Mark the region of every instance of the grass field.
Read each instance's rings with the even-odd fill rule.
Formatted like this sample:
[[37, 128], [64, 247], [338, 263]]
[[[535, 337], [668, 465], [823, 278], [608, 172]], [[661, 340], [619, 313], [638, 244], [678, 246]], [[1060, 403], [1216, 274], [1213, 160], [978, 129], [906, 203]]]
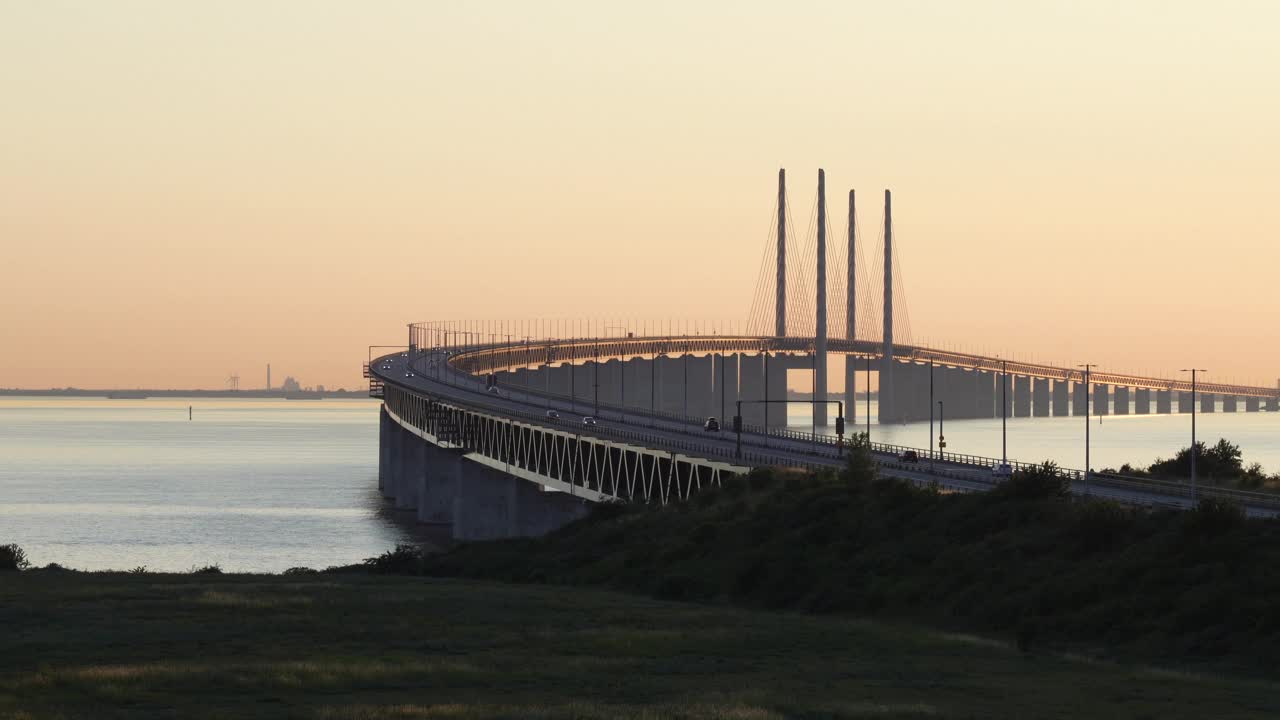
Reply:
[[94, 574], [32, 571], [0, 574], [0, 718], [156, 718], [273, 717], [328, 718], [773, 718], [778, 717], [925, 718], [1193, 718], [1274, 717], [1280, 714], [1280, 683], [1022, 654], [1002, 642], [905, 626], [838, 618], [664, 602], [580, 588], [358, 575], [251, 576]]

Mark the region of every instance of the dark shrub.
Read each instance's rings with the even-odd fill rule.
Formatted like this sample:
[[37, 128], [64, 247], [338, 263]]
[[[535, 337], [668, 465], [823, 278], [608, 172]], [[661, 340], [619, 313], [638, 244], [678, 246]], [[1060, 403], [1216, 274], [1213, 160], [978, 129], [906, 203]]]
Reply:
[[292, 567], [285, 570], [282, 574], [285, 575], [302, 575], [317, 574], [317, 570], [307, 567]]
[[1056, 497], [1067, 497], [1070, 493], [1070, 479], [1060, 471], [1055, 463], [1047, 461], [1042, 464], [1028, 469], [1023, 469], [1013, 474], [1011, 478], [996, 488], [995, 493], [1005, 497], [1023, 500], [1032, 500]]
[[0, 571], [4, 571], [9, 570], [13, 571], [24, 570], [30, 566], [24, 550], [19, 546], [15, 544], [7, 544], [5, 545], [0, 545]]
[[413, 545], [404, 544], [396, 546], [393, 550], [385, 552], [380, 556], [365, 559], [363, 563], [371, 572], [382, 574], [415, 575], [421, 573], [422, 568], [423, 554], [420, 548]]
[[213, 564], [212, 565], [208, 565], [198, 568], [193, 567], [190, 571], [191, 574], [222, 574], [222, 570], [219, 565]]
[[1210, 535], [1217, 535], [1233, 529], [1243, 524], [1246, 516], [1241, 506], [1228, 500], [1211, 497], [1202, 497], [1195, 508], [1185, 514], [1186, 526], [1193, 534]]

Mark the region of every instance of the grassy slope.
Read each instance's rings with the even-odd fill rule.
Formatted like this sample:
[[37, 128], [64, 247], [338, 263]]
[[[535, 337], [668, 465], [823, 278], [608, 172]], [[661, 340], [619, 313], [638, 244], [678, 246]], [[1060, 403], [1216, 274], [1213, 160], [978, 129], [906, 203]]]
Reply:
[[1001, 643], [903, 626], [838, 618], [669, 603], [592, 590], [375, 576], [319, 575], [296, 577], [25, 573], [0, 576], [0, 717], [316, 717], [320, 718], [519, 717], [1010, 717], [1267, 717], [1280, 713], [1280, 685], [1263, 680], [1235, 680], [1016, 653]]
[[1032, 648], [1045, 647], [1160, 662], [1209, 662], [1218, 667], [1244, 666], [1251, 672], [1274, 672], [1280, 652], [1280, 521], [1246, 521], [1220, 512], [1146, 513], [1102, 503], [1078, 503], [1058, 497], [1027, 498], [1006, 493], [941, 495], [888, 480], [856, 486], [835, 478], [759, 474], [740, 484], [665, 509], [632, 505], [605, 510], [546, 538], [470, 545], [427, 561], [429, 574], [610, 587], [665, 598], [923, 621], [934, 626], [1024, 639]]

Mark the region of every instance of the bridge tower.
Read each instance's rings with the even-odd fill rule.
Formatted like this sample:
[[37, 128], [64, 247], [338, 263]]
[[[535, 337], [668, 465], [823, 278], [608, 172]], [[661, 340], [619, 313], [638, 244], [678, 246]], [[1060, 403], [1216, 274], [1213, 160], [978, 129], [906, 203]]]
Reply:
[[787, 335], [786, 320], [786, 212], [785, 169], [779, 169], [778, 175], [777, 222], [776, 297], [776, 312], [775, 335], [780, 337]]
[[827, 398], [827, 362], [828, 358], [827, 345], [827, 297], [826, 274], [826, 227], [825, 178], [824, 170], [820, 168], [818, 172], [817, 245], [816, 280], [816, 309], [814, 375], [814, 392], [813, 419], [815, 426], [825, 427], [827, 423], [827, 409], [824, 402]]
[[881, 423], [891, 421], [893, 416], [894, 395], [893, 376], [894, 353], [893, 338], [893, 285], [891, 192], [886, 188], [884, 203], [884, 262], [883, 335], [882, 361], [879, 386], [879, 419]]
[[[856, 261], [855, 232], [856, 220], [855, 191], [850, 189], [848, 205], [846, 301], [846, 340], [856, 340]], [[856, 399], [856, 366], [852, 356], [846, 354], [844, 375], [845, 383], [845, 409], [846, 417], [851, 418], [855, 417]]]

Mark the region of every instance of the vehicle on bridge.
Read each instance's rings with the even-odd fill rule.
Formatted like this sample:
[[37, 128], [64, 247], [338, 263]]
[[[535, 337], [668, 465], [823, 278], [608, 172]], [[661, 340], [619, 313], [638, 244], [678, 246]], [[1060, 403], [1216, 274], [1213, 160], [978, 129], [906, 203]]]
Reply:
[[903, 462], [910, 462], [914, 463], [919, 462], [918, 452], [914, 450], [905, 450], [900, 454], [898, 459]]
[[547, 419], [557, 421], [561, 418], [558, 412], [554, 410], [547, 410], [545, 414]]
[[593, 426], [597, 425], [597, 421], [594, 417], [588, 416], [584, 416], [582, 419], [582, 424], [585, 426]]
[[993, 479], [1004, 480], [1011, 478], [1013, 473], [1011, 465], [1007, 463], [1001, 463], [992, 467], [991, 474]]
[[714, 417], [708, 417], [704, 423], [703, 429], [708, 432], [719, 432], [720, 428], [718, 419]]

